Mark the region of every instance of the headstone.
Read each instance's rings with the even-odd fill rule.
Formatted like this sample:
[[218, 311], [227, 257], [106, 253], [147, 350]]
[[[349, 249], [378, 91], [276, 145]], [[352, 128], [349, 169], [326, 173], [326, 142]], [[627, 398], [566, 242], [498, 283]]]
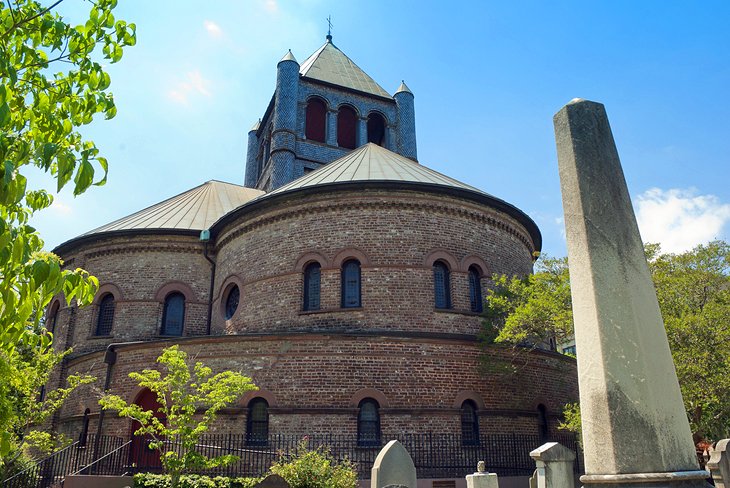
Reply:
[[416, 470], [411, 457], [407, 451], [399, 441], [395, 440], [391, 440], [383, 448], [376, 457], [371, 473], [371, 488], [384, 488], [390, 485], [397, 485], [409, 488], [416, 488]]
[[710, 456], [707, 467], [710, 472], [716, 488], [730, 488], [730, 454], [728, 451], [728, 444], [730, 443], [730, 439], [725, 439], [718, 441]]
[[604, 105], [576, 98], [557, 113], [554, 119], [565, 221], [573, 305], [586, 475], [580, 478], [586, 487], [632, 486], [638, 488], [644, 483], [653, 486], [703, 486], [708, 473], [699, 468], [666, 335], [630, 199]]
[[536, 470], [534, 476], [535, 480], [535, 488], [572, 488], [575, 483], [573, 467], [576, 456], [574, 452], [566, 447], [556, 442], [549, 442], [530, 452], [530, 457], [536, 461]]
[[496, 473], [489, 473], [486, 468], [486, 463], [483, 461], [479, 461], [477, 465], [477, 472], [466, 476], [466, 482], [467, 488], [499, 488], [498, 477]]
[[289, 484], [284, 478], [279, 475], [275, 474], [269, 475], [256, 485], [256, 488], [290, 488]]

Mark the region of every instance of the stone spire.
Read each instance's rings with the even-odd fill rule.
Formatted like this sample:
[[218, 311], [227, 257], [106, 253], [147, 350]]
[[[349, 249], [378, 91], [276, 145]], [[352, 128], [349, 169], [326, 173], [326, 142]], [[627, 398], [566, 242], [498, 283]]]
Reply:
[[586, 488], [646, 487], [702, 487], [709, 474], [699, 468], [668, 342], [637, 224], [604, 105], [576, 98], [559, 111], [554, 118], [568, 251], [575, 329], [586, 476], [580, 478]]

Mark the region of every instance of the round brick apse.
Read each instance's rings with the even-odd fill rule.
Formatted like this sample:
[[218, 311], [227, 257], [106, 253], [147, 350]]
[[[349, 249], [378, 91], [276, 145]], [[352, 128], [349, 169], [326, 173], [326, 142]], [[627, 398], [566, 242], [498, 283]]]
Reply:
[[[64, 248], [67, 266], [82, 267], [99, 277], [103, 292], [116, 297], [111, 334], [94, 336], [97, 310], [93, 306], [80, 309], [61, 307], [56, 312], [58, 347], [74, 347], [63, 371], [96, 374], [100, 388], [109, 374], [111, 390], [132, 401], [140, 391], [127, 374], [150, 367], [165, 346], [176, 344], [217, 371], [229, 369], [249, 374], [261, 390], [251, 393], [220, 416], [212, 431], [244, 434], [249, 403], [260, 397], [268, 404], [269, 433], [298, 435], [333, 433], [356, 436], [359, 402], [374, 401], [378, 406], [383, 436], [401, 433], [461, 432], [461, 406], [466, 402], [475, 405], [481, 434], [517, 432], [538, 435], [540, 427], [536, 404], [546, 405], [549, 429], [555, 431], [563, 404], [577, 400], [577, 383], [574, 359], [539, 349], [515, 357], [511, 348], [478, 344], [483, 317], [471, 311], [469, 267], [479, 268], [482, 290], [489, 290], [491, 273], [530, 274], [536, 246], [529, 231], [513, 216], [476, 199], [423, 188], [344, 187], [264, 197], [227, 217], [213, 228], [213, 239], [206, 245], [195, 234], [183, 235], [162, 231], [133, 234], [106, 233]], [[98, 428], [99, 411], [93, 388], [84, 388], [75, 393], [56, 418], [56, 429], [77, 436], [82, 427], [86, 408], [90, 431]], [[172, 292], [184, 296], [184, 323], [180, 337], [161, 336], [164, 301]], [[450, 295], [450, 308], [435, 307], [434, 263], [444, 263], [448, 271], [444, 291]], [[131, 426], [127, 420], [105, 416], [101, 432], [128, 437]], [[347, 306], [343, 294], [358, 292], [356, 306]], [[346, 276], [342, 268], [355, 261], [357, 274]], [[115, 362], [104, 362], [106, 349], [114, 349]], [[239, 290], [234, 304], [228, 298], [234, 285]], [[316, 273], [305, 277], [314, 262]]]

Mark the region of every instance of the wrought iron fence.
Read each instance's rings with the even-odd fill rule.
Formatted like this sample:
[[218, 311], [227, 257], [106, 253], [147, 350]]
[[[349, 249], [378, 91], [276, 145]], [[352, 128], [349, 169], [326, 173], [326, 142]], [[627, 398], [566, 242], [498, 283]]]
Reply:
[[[465, 443], [460, 435], [425, 433], [383, 436], [383, 442], [377, 445], [361, 446], [353, 435], [318, 435], [300, 436], [273, 434], [264, 439], [253, 439], [234, 434], [207, 434], [201, 437], [196, 451], [209, 457], [231, 454], [237, 457], [236, 461], [228, 466], [215, 468], [201, 474], [232, 476], [262, 476], [268, 471], [272, 463], [282, 457], [295, 456], [303, 446], [309, 449], [324, 448], [337, 459], [347, 459], [354, 463], [360, 479], [369, 479], [371, 468], [379, 451], [389, 439], [399, 439], [413, 459], [419, 478], [460, 478], [475, 471], [478, 460], [485, 460], [488, 470], [502, 476], [529, 476], [535, 470], [535, 464], [528, 453], [543, 443], [537, 436], [518, 434], [480, 435], [478, 444], [471, 438]], [[148, 447], [149, 440], [139, 437], [127, 441], [118, 437], [89, 435], [85, 445], [75, 443], [41, 461], [32, 467], [2, 482], [3, 488], [46, 488], [72, 474], [118, 475], [142, 472], [158, 472], [162, 470], [158, 454]], [[549, 439], [559, 442], [577, 453], [576, 474], [583, 471], [582, 456], [574, 436], [562, 435]], [[173, 450], [181, 448], [169, 442], [167, 449]]]
[[35, 465], [16, 474], [2, 482], [2, 488], [44, 488], [50, 486], [59, 481], [69, 474], [81, 469], [100, 457], [115, 450], [124, 443], [123, 439], [112, 436], [97, 436], [89, 433], [85, 443], [75, 442], [68, 446], [39, 461]]
[[[484, 460], [489, 471], [502, 476], [532, 475], [536, 464], [529, 456], [529, 452], [544, 443], [535, 435], [511, 434], [481, 435], [477, 444], [471, 439], [464, 443], [461, 435], [425, 433], [383, 436], [383, 442], [376, 445], [358, 446], [357, 438], [347, 435], [319, 435], [297, 436], [276, 434], [268, 436], [266, 440], [248, 438], [244, 435], [226, 434], [209, 434], [202, 437], [197, 447], [198, 452], [210, 457], [231, 454], [239, 459], [228, 466], [209, 470], [205, 474], [229, 476], [260, 476], [266, 473], [273, 462], [282, 457], [295, 456], [303, 446], [309, 449], [324, 448], [336, 459], [348, 459], [355, 464], [360, 479], [369, 479], [371, 468], [379, 451], [388, 440], [395, 438], [402, 443], [413, 459], [419, 478], [449, 478], [462, 477], [475, 471], [478, 461]], [[162, 471], [157, 454], [148, 448], [144, 439], [136, 438], [131, 443], [128, 472]], [[559, 442], [577, 453], [576, 473], [582, 472], [582, 454], [573, 435], [562, 435], [549, 439]], [[176, 446], [170, 445], [168, 450], [175, 450]]]

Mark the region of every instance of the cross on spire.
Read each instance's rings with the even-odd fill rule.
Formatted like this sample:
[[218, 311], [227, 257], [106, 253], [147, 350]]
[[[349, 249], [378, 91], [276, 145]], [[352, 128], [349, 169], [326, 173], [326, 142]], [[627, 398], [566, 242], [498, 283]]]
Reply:
[[326, 38], [330, 43], [332, 39], [331, 31], [332, 29], [331, 15], [329, 15], [326, 20], [327, 20], [328, 24], [328, 33], [326, 37]]

